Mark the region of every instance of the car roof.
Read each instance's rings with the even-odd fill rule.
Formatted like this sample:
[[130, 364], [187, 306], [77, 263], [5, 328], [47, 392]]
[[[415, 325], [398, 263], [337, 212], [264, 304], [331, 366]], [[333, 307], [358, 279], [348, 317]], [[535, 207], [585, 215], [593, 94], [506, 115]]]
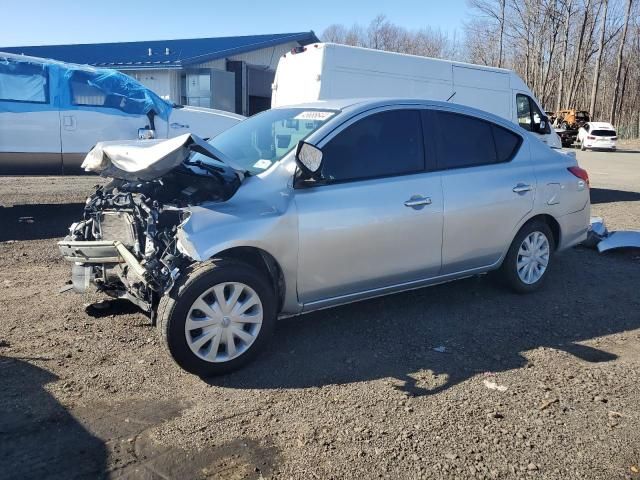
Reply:
[[515, 125], [507, 119], [488, 112], [464, 105], [448, 102], [424, 99], [393, 97], [388, 97], [384, 98], [353, 98], [322, 100], [292, 105], [281, 106], [275, 108], [297, 108], [320, 109], [339, 110], [354, 115], [374, 108], [387, 106], [400, 105], [414, 105], [427, 106], [445, 109], [485, 119], [501, 125], [506, 126], [514, 131], [518, 131]]
[[598, 128], [614, 130], [614, 128], [611, 123], [605, 122], [589, 122], [589, 125], [593, 128]]

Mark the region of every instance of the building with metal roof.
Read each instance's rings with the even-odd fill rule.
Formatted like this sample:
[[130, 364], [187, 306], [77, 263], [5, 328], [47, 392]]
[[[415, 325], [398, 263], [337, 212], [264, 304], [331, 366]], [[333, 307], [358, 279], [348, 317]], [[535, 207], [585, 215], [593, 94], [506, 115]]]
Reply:
[[164, 98], [176, 103], [221, 109], [247, 115], [269, 108], [272, 84], [277, 63], [281, 56], [294, 48], [319, 41], [314, 32], [306, 32], [245, 36], [87, 44], [0, 47], [1, 51], [120, 70], [132, 76]]

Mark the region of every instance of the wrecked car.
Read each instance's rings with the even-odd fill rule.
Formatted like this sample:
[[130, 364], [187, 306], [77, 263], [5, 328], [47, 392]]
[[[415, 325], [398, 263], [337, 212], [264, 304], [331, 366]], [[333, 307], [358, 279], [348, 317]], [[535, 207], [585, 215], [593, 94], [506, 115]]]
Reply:
[[536, 291], [544, 282], [556, 252], [585, 240], [590, 214], [588, 174], [577, 165], [575, 156], [555, 151], [513, 124], [494, 115], [464, 106], [421, 100], [374, 100], [344, 99], [271, 109], [244, 121], [207, 142], [191, 135], [160, 141], [97, 144], [84, 161], [85, 168], [112, 179], [87, 199], [83, 219], [71, 226], [69, 236], [58, 245], [65, 259], [73, 263], [73, 289], [83, 292], [91, 286], [111, 296], [129, 299], [149, 314], [156, 323], [171, 355], [184, 370], [204, 376], [230, 372], [253, 358], [271, 335], [276, 319], [391, 293], [426, 286], [496, 270], [510, 287], [521, 293]]

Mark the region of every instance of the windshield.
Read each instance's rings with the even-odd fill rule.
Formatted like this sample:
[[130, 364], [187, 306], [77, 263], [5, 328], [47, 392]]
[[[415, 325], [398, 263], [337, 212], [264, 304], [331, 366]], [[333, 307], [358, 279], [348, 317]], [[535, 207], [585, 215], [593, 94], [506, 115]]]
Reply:
[[[273, 164], [280, 160], [296, 146], [298, 142], [312, 133], [338, 112], [335, 111], [299, 108], [283, 108], [269, 110], [249, 118], [211, 139], [209, 143], [233, 161], [235, 165], [252, 174], [257, 174], [267, 169]], [[191, 160], [198, 160], [211, 163], [211, 159], [197, 153]]]

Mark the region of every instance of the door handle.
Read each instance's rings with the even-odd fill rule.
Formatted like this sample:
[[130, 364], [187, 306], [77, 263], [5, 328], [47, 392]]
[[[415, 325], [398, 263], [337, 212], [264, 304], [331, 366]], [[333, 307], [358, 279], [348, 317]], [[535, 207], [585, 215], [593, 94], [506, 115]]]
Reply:
[[512, 191], [519, 194], [521, 193], [525, 193], [532, 190], [532, 186], [520, 183], [519, 183], [514, 187], [513, 187]]
[[425, 197], [417, 195], [414, 195], [408, 200], [404, 202], [404, 205], [408, 207], [417, 207], [426, 205], [430, 205], [432, 202], [430, 197]]

